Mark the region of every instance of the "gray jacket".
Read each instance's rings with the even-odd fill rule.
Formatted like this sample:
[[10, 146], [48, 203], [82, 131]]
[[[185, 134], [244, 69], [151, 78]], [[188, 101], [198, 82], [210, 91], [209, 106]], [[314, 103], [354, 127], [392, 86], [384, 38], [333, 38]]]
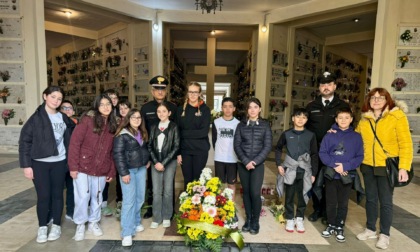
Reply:
[[287, 155], [286, 156], [284, 161], [281, 167], [287, 168], [283, 177], [278, 173], [277, 180], [277, 191], [280, 197], [282, 197], [284, 193], [284, 184], [292, 185], [296, 178], [297, 168], [299, 167], [305, 170], [303, 180], [303, 195], [306, 204], [310, 200], [307, 194], [312, 187], [312, 183], [311, 178], [312, 174], [311, 165], [311, 159], [310, 154], [306, 153], [298, 157], [298, 160], [294, 160], [294, 159]]

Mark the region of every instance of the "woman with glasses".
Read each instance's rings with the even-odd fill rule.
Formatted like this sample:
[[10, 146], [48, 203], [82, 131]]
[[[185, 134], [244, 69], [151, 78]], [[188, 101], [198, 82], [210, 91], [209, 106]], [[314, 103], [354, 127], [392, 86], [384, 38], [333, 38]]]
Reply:
[[[394, 188], [390, 186], [385, 169], [387, 156], [384, 151], [385, 149], [391, 157], [399, 156], [399, 181], [403, 182], [408, 180], [408, 172], [410, 169], [413, 157], [413, 146], [407, 117], [405, 113], [409, 110], [404, 102], [398, 101], [394, 101], [387, 90], [383, 88], [374, 88], [368, 94], [364, 102], [362, 109], [362, 117], [356, 129], [361, 134], [364, 144], [364, 159], [360, 168], [364, 178], [365, 189], [366, 193], [366, 215], [367, 219], [365, 231], [357, 235], [358, 240], [377, 239], [376, 224], [378, 217], [378, 207], [380, 222], [379, 238], [376, 244], [377, 248], [384, 249], [388, 248], [389, 244], [390, 228], [392, 223], [393, 209], [393, 192]], [[375, 137], [374, 130], [383, 147], [378, 142]]]
[[104, 234], [99, 225], [101, 217], [102, 192], [106, 182], [110, 182], [115, 175], [115, 168], [112, 156], [113, 142], [113, 137], [117, 127], [115, 116], [111, 116], [112, 108], [112, 102], [108, 95], [102, 94], [95, 98], [92, 109], [82, 116], [78, 125], [73, 132], [70, 143], [68, 166], [69, 164], [70, 175], [73, 179], [75, 205], [73, 218], [74, 222], [77, 226], [74, 238], [77, 242], [84, 239], [85, 229], [85, 223], [89, 221], [88, 230], [96, 236], [100, 236]]
[[146, 181], [146, 171], [150, 164], [149, 160], [150, 156], [147, 145], [148, 137], [144, 122], [138, 109], [131, 109], [120, 124], [116, 132], [114, 140], [113, 156], [118, 172], [123, 195], [124, 199], [122, 204], [121, 217], [121, 228], [122, 246], [132, 246], [132, 238], [136, 233], [144, 230], [141, 220], [140, 211], [145, 199]]
[[196, 82], [190, 82], [188, 85], [188, 90], [184, 105], [178, 108], [177, 122], [180, 132], [180, 155], [178, 155], [177, 160], [181, 166], [184, 178], [184, 189], [186, 189], [188, 183], [199, 179], [202, 170], [206, 165], [208, 157], [208, 152], [210, 148], [210, 144], [208, 136], [210, 125], [210, 110], [201, 97], [202, 93], [201, 85]]

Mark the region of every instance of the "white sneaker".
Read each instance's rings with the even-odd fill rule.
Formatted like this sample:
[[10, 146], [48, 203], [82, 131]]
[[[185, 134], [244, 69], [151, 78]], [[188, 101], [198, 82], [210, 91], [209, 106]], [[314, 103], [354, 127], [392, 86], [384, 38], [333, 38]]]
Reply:
[[165, 228], [167, 228], [171, 226], [171, 221], [169, 220], [163, 220], [162, 226]]
[[73, 221], [73, 220], [72, 216], [66, 214], [65, 217], [67, 219], [71, 221]]
[[142, 224], [138, 225], [136, 228], [136, 232], [140, 232], [144, 231], [144, 228]]
[[103, 232], [101, 228], [100, 227], [98, 222], [90, 222], [88, 226], [88, 231], [92, 233], [94, 234], [92, 235], [98, 236], [102, 236], [103, 234]]
[[61, 233], [61, 227], [57, 225], [53, 224], [51, 227], [50, 231], [48, 235], [48, 241], [54, 241], [58, 239], [59, 237], [60, 239]]
[[286, 228], [285, 228], [287, 232], [294, 232], [295, 223], [294, 219], [289, 219], [291, 220], [286, 220]]
[[127, 236], [123, 237], [122, 244], [122, 246], [132, 246], [132, 236], [130, 235], [131, 236]]
[[376, 248], [383, 249], [387, 249], [389, 245], [389, 236], [382, 234], [381, 235], [380, 233], [379, 238], [376, 244]]
[[158, 228], [159, 224], [160, 223], [154, 222], [152, 222], [150, 226], [151, 229], [155, 229]]
[[37, 235], [37, 237], [36, 241], [39, 243], [43, 243], [47, 242], [47, 237], [48, 227], [46, 226], [41, 226], [43, 227], [39, 227]]
[[363, 232], [357, 235], [357, 239], [360, 240], [364, 241], [370, 239], [376, 239], [377, 237], [376, 232], [368, 229], [366, 228]]
[[305, 232], [304, 221], [302, 217], [297, 217], [296, 220], [296, 229], [298, 233], [303, 233]]
[[77, 224], [76, 232], [74, 238], [75, 241], [80, 241], [84, 240], [85, 232], [85, 224], [79, 224], [78, 226]]

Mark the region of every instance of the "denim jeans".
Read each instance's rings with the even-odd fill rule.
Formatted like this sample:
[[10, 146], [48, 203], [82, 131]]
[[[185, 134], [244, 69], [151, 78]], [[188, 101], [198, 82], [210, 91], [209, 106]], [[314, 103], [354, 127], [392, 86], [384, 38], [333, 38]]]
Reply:
[[122, 203], [121, 218], [121, 237], [136, 235], [136, 228], [141, 222], [141, 218], [140, 211], [145, 199], [146, 182], [146, 178], [147, 168], [144, 166], [137, 168], [129, 168], [130, 176], [130, 182], [127, 184], [123, 182], [120, 175], [120, 179], [123, 197], [124, 199]]
[[176, 160], [171, 160], [164, 168], [166, 169], [162, 172], [157, 170], [153, 167], [151, 167], [152, 171], [152, 179], [154, 187], [153, 190], [153, 221], [159, 223], [163, 220], [170, 220], [173, 213], [173, 193], [174, 195], [173, 186], [177, 163]]

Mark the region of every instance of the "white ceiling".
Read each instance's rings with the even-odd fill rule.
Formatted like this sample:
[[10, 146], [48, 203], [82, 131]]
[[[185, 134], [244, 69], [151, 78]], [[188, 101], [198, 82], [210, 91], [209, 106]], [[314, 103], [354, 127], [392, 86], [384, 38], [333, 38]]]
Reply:
[[[91, 30], [99, 30], [118, 22], [130, 23], [136, 19], [104, 8], [87, 4], [85, 0], [44, 0], [45, 6], [45, 21], [74, 26]], [[220, 24], [214, 25], [180, 24], [164, 23], [171, 27], [171, 39], [180, 40], [205, 41], [212, 29], [218, 30], [216, 37], [217, 41], [242, 42], [249, 42], [253, 31], [257, 29], [257, 25], [226, 25]], [[357, 17], [361, 20], [357, 24], [352, 21], [353, 17], [339, 19], [307, 26], [305, 28], [322, 38], [350, 33], [375, 30], [376, 13], [371, 12]], [[266, 12], [292, 5], [297, 5], [318, 0], [223, 0], [222, 12], [230, 12], [235, 13], [247, 11], [258, 12]], [[173, 11], [180, 10], [189, 10], [193, 11], [196, 9], [195, 0], [126, 0], [146, 8]], [[216, 53], [216, 65], [235, 65], [240, 60], [246, 57], [247, 51], [225, 51]], [[206, 54], [204, 50], [191, 50], [183, 49], [176, 52], [191, 65], [206, 65]], [[46, 30], [46, 39], [47, 49], [54, 48], [73, 41], [79, 38]], [[372, 57], [373, 53], [373, 39], [341, 45], [360, 54]], [[64, 10], [72, 10], [72, 18], [68, 18], [63, 14]], [[203, 13], [204, 17], [217, 16], [219, 10], [214, 14]]]

